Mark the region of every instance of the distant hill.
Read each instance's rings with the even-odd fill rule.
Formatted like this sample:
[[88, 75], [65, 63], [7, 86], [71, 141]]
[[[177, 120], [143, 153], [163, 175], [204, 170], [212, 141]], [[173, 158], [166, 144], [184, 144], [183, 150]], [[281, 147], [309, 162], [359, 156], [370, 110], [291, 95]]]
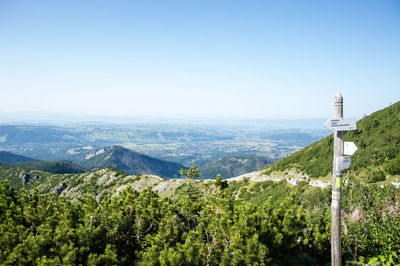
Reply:
[[228, 178], [240, 175], [246, 173], [254, 171], [272, 163], [272, 161], [262, 157], [258, 157], [254, 156], [250, 157], [228, 156], [213, 161], [205, 165], [200, 168], [200, 174], [201, 178], [215, 178], [217, 174], [221, 174], [222, 178]]
[[128, 174], [137, 175], [149, 174], [162, 176], [166, 178], [175, 178], [180, 177], [179, 170], [185, 166], [175, 163], [155, 158], [129, 150], [120, 146], [111, 146], [99, 150], [94, 153], [89, 155], [84, 159], [76, 163], [88, 169], [98, 169], [106, 167], [114, 167]]
[[0, 151], [0, 163], [5, 164], [12, 164], [24, 162], [28, 162], [39, 161], [39, 160], [24, 156], [15, 154], [10, 152], [4, 151]]
[[88, 170], [67, 160], [63, 160], [61, 161], [56, 161], [46, 162], [48, 161], [30, 162], [19, 163], [16, 165], [23, 167], [35, 170], [38, 170], [55, 174], [81, 173], [85, 172]]
[[[356, 131], [345, 131], [343, 139], [346, 141], [352, 141], [357, 145], [358, 151], [351, 157], [352, 161], [351, 168], [347, 171], [368, 182], [372, 182], [383, 181], [387, 175], [400, 175], [400, 102], [398, 102], [382, 110], [376, 112], [358, 121]], [[324, 177], [331, 174], [333, 157], [333, 134], [313, 144], [265, 168], [267, 174], [276, 171], [285, 171], [291, 169], [295, 169], [307, 174], [315, 178]]]

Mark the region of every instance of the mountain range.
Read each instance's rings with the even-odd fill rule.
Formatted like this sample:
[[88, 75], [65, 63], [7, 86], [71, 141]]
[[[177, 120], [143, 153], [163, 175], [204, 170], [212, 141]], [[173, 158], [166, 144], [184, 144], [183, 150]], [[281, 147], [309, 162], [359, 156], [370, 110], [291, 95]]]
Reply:
[[[177, 177], [182, 165], [154, 158], [117, 146], [113, 146], [98, 150], [80, 162], [87, 169], [94, 169], [89, 172], [73, 174], [55, 174], [28, 168], [29, 163], [18, 165], [0, 165], [0, 179], [8, 181], [15, 189], [19, 190], [23, 187], [28, 190], [35, 188], [40, 192], [56, 191], [59, 195], [63, 190], [66, 195], [78, 196], [89, 191], [96, 191], [95, 196], [103, 195], [108, 192], [115, 193], [127, 186], [157, 186], [157, 192], [172, 191], [183, 184], [184, 180], [180, 179], [165, 180], [155, 175], [167, 178]], [[352, 178], [364, 183], [380, 183], [396, 181], [400, 175], [400, 125], [399, 121], [400, 113], [400, 102], [388, 107], [358, 121], [356, 131], [349, 131], [344, 134], [344, 140], [354, 142], [360, 149], [351, 157], [353, 162], [349, 170], [345, 171], [345, 178]], [[311, 179], [331, 180], [331, 173], [333, 157], [333, 139], [332, 135], [259, 170], [258, 174], [261, 180], [271, 180], [275, 177], [287, 178], [295, 173], [302, 176], [307, 176]], [[229, 164], [236, 165], [239, 170], [243, 158], [227, 157], [216, 161], [214, 168], [210, 167], [210, 176], [216, 173], [225, 174], [220, 170], [215, 170], [218, 166], [229, 168]], [[258, 159], [251, 161], [260, 164], [269, 162]], [[233, 182], [238, 179], [228, 179], [229, 182]], [[202, 181], [206, 187], [209, 181]]]
[[178, 171], [185, 167], [180, 164], [151, 157], [131, 150], [120, 146], [110, 146], [98, 150], [95, 152], [86, 156], [86, 158], [76, 163], [90, 170], [99, 169], [106, 167], [114, 167], [121, 171], [131, 175], [144, 175], [142, 174], [158, 175], [167, 178], [178, 178], [180, 175]]
[[180, 175], [178, 171], [185, 167], [180, 164], [155, 158], [118, 146], [110, 146], [98, 150], [91, 154], [87, 155], [85, 159], [80, 160], [75, 163], [68, 160], [48, 161], [43, 161], [15, 154], [5, 151], [0, 151], [0, 164], [12, 165], [14, 166], [31, 170], [37, 170], [54, 174], [61, 174], [82, 173], [87, 171], [109, 167], [113, 167], [130, 175], [144, 175], [144, 174], [161, 176], [167, 178], [178, 178]]

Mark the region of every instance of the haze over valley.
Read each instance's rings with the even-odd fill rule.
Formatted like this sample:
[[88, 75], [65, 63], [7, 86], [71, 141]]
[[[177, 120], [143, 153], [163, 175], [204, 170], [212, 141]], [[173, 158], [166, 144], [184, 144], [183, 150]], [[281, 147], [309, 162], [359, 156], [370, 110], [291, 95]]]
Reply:
[[[200, 170], [208, 168], [215, 161], [232, 156], [249, 160], [260, 160], [255, 158], [264, 158], [265, 165], [278, 160], [326, 136], [329, 132], [324, 129], [315, 127], [323, 120], [313, 120], [265, 120], [249, 121], [237, 120], [219, 121], [212, 123], [203, 120], [198, 124], [188, 123], [184, 121], [141, 123], [120, 124], [99, 122], [93, 123], [72, 123], [60, 125], [57, 121], [35, 124], [21, 123], [15, 124], [0, 124], [0, 142], [1, 150], [7, 151], [45, 161], [64, 160], [70, 160], [78, 164], [83, 162], [105, 147], [118, 145], [129, 149], [133, 151], [186, 166], [193, 162], [199, 166]], [[232, 172], [224, 170], [225, 178], [256, 170], [261, 167], [258, 162], [251, 167], [241, 166], [233, 167]], [[204, 178], [215, 178], [215, 172], [206, 169]], [[242, 167], [242, 171], [237, 172], [233, 169]], [[252, 161], [246, 163], [252, 165]]]

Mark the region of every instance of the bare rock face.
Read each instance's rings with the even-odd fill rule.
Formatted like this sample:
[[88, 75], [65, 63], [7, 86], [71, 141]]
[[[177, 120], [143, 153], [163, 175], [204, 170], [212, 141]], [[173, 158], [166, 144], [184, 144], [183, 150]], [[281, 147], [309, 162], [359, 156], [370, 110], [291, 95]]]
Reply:
[[23, 185], [24, 186], [31, 178], [30, 174], [26, 173], [21, 173], [19, 177], [20, 177]]
[[64, 190], [68, 187], [67, 184], [63, 183], [53, 189], [53, 192], [57, 193], [59, 195], [61, 194], [63, 190]]

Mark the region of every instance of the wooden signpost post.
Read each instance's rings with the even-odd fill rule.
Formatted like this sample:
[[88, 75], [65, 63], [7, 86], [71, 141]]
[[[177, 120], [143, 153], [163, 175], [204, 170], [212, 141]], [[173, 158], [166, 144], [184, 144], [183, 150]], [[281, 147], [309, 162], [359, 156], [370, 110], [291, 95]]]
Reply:
[[328, 129], [334, 132], [334, 153], [333, 168], [332, 191], [331, 216], [332, 216], [331, 229], [331, 266], [338, 266], [342, 264], [341, 253], [341, 223], [340, 225], [341, 217], [341, 198], [342, 178], [343, 174], [342, 171], [350, 167], [351, 161], [349, 156], [344, 156], [344, 154], [352, 155], [358, 149], [353, 142], [346, 142], [346, 146], [344, 145], [343, 138], [343, 132], [349, 130], [357, 130], [355, 118], [351, 118], [343, 119], [343, 99], [340, 93], [338, 91], [334, 101], [334, 118], [325, 122], [324, 126]]

